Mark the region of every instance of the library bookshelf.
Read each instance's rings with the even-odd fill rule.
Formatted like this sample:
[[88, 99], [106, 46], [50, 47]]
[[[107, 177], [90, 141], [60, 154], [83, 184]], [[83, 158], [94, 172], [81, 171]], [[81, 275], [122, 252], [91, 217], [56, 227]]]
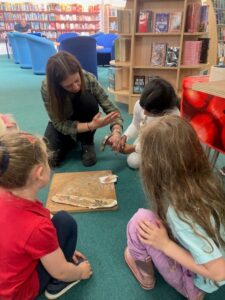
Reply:
[[225, 52], [225, 1], [223, 0], [212, 0], [213, 3], [215, 14], [217, 26], [217, 46], [218, 62], [222, 59], [223, 63], [224, 62]]
[[107, 33], [117, 33], [118, 31], [117, 11], [117, 9], [119, 8], [111, 6], [110, 4], [106, 4], [105, 6], [104, 4], [104, 32]]
[[84, 32], [91, 34], [95, 33], [100, 30], [100, 6], [98, 5], [88, 7], [88, 11], [84, 11], [82, 5], [78, 4], [57, 4], [53, 3], [45, 4], [18, 3], [0, 2], [0, 39], [3, 39], [8, 31], [13, 31], [15, 23], [19, 22], [22, 19], [26, 19], [31, 26], [32, 30], [36, 32], [40, 32], [48, 38], [55, 40], [62, 32], [75, 32], [79, 33]]
[[[197, 3], [201, 4], [201, 0], [127, 0], [124, 12], [117, 11], [118, 21], [118, 33], [121, 39], [130, 39], [130, 49], [126, 49], [129, 54], [125, 59], [120, 60], [120, 57], [115, 57], [115, 61], [111, 61], [111, 65], [115, 70], [115, 81], [120, 82], [119, 88], [113, 90], [109, 88], [110, 93], [114, 93], [116, 101], [128, 104], [128, 112], [132, 113], [135, 102], [140, 98], [140, 93], [134, 92], [134, 82], [138, 76], [148, 78], [152, 76], [159, 76], [169, 81], [175, 89], [178, 95], [181, 91], [183, 78], [187, 76], [197, 75], [202, 71], [209, 70], [210, 66], [216, 63], [215, 49], [211, 47], [216, 41], [216, 26], [213, 8], [211, 1], [207, 1], [208, 9], [208, 14], [207, 27], [205, 31], [201, 31], [187, 32], [186, 28], [188, 4]], [[151, 10], [154, 16], [153, 21], [154, 26], [156, 26], [155, 19], [156, 14], [171, 14], [180, 12], [181, 16], [180, 29], [173, 32], [168, 31], [164, 32], [155, 32], [156, 28], [152, 28], [147, 32], [140, 32], [139, 28], [138, 17], [141, 10]], [[208, 57], [206, 63], [183, 64], [183, 54], [185, 41], [196, 41], [200, 38], [210, 39], [210, 46], [208, 50]], [[151, 56], [152, 58], [152, 43], [166, 44], [166, 47], [179, 48], [179, 54], [177, 58], [177, 62], [175, 66], [165, 65], [152, 65]]]

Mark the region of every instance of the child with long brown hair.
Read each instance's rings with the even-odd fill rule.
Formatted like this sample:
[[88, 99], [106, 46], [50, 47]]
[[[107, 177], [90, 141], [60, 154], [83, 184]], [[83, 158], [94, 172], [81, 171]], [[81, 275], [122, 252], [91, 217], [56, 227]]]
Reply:
[[37, 192], [48, 183], [50, 176], [50, 171], [46, 146], [42, 139], [30, 134], [21, 132], [15, 133], [8, 133], [0, 136], [0, 250], [0, 259], [1, 263], [0, 272], [0, 300], [7, 300], [13, 299], [22, 300], [29, 300], [34, 299], [45, 290], [47, 298], [52, 299], [56, 299], [77, 283], [82, 279], [86, 279], [90, 277], [92, 273], [90, 265], [82, 253], [75, 251], [77, 239], [77, 226], [75, 221], [68, 213], [61, 211], [54, 215], [51, 220], [49, 211], [37, 200]]
[[216, 290], [225, 283], [225, 193], [222, 184], [210, 165], [194, 130], [188, 122], [176, 116], [166, 116], [155, 119], [143, 130], [141, 140], [141, 166], [140, 171], [146, 193], [153, 203], [154, 212], [146, 209], [139, 209], [129, 222], [127, 228], [127, 234], [128, 246], [125, 251], [125, 259], [132, 272], [143, 288], [150, 289], [154, 287], [155, 281], [152, 262], [166, 281], [180, 293], [190, 300], [203, 299], [205, 293], [210, 293]]

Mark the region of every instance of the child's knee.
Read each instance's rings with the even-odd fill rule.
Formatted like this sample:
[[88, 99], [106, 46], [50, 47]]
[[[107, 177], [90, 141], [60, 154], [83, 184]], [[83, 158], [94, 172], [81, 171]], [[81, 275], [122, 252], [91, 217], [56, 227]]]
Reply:
[[139, 154], [135, 153], [132, 153], [128, 155], [127, 159], [127, 163], [130, 168], [134, 169], [138, 169], [140, 165], [140, 159]]
[[60, 211], [56, 213], [52, 219], [53, 223], [55, 223], [59, 224], [65, 229], [67, 228], [68, 230], [75, 229], [73, 230], [77, 231], [77, 224], [76, 222], [71, 215], [64, 211]]
[[127, 230], [134, 230], [134, 228], [136, 229], [138, 225], [138, 223], [144, 220], [151, 222], [154, 222], [157, 218], [157, 217], [154, 212], [153, 212], [150, 210], [141, 208], [136, 212], [130, 220], [127, 226]]

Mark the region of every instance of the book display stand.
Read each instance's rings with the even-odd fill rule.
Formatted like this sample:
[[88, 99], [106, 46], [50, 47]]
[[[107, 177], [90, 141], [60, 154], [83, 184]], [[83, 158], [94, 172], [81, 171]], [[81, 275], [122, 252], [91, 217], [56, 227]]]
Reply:
[[[173, 86], [179, 95], [182, 81], [185, 76], [197, 75], [204, 70], [209, 70], [211, 65], [216, 63], [217, 59], [215, 49], [211, 46], [216, 43], [216, 25], [215, 16], [211, 0], [206, 2], [206, 6], [202, 7], [201, 0], [127, 0], [125, 9], [117, 9], [118, 27], [118, 33], [123, 41], [115, 43], [115, 60], [111, 61], [111, 66], [115, 67], [115, 81], [121, 82], [121, 89], [109, 89], [115, 96], [116, 101], [128, 104], [128, 112], [132, 114], [134, 105], [141, 95], [136, 92], [143, 90], [143, 81], [145, 85], [152, 76], [159, 76], [169, 81]], [[185, 47], [190, 47], [195, 49], [190, 56]], [[125, 50], [120, 52], [124, 44]], [[138, 82], [142, 85], [138, 88]], [[126, 40], [130, 40], [129, 44]], [[120, 71], [116, 70], [117, 67]]]

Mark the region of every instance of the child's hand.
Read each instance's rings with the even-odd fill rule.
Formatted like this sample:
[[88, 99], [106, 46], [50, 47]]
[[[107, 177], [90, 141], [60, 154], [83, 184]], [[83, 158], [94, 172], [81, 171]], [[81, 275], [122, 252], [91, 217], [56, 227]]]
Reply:
[[92, 274], [92, 270], [90, 265], [86, 258], [81, 252], [77, 251], [76, 250], [73, 256], [73, 260], [76, 265], [78, 265], [79, 269], [80, 269], [81, 275], [80, 279], [88, 279]]
[[81, 272], [81, 276], [80, 279], [88, 279], [92, 274], [93, 273], [90, 265], [88, 261], [86, 260], [84, 260], [84, 261], [80, 263], [78, 267], [79, 267]]
[[75, 251], [72, 260], [73, 258], [73, 260], [76, 265], [79, 264], [79, 263], [82, 259], [83, 261], [86, 260], [87, 260], [85, 256], [80, 252], [79, 251]]
[[155, 224], [147, 221], [143, 221], [139, 223], [138, 228], [139, 237], [141, 241], [142, 242], [162, 251], [166, 248], [170, 240], [168, 236], [166, 228], [160, 220], [156, 220]]
[[125, 144], [123, 148], [120, 152], [121, 153], [126, 154], [130, 154], [134, 152], [135, 152], [135, 146], [134, 145], [126, 144]]
[[124, 148], [127, 140], [127, 136], [125, 135], [124, 135], [120, 137], [120, 140], [117, 146], [117, 149], [115, 149], [119, 152], [123, 153]]

